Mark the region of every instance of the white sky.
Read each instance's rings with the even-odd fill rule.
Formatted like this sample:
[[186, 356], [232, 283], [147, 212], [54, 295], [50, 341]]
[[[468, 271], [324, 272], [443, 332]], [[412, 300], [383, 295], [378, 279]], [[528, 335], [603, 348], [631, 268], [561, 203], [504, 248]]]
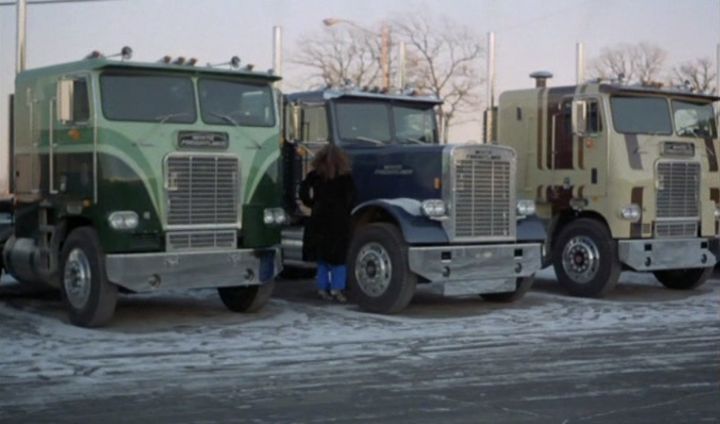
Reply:
[[[441, 14], [470, 27], [483, 37], [489, 31], [496, 31], [497, 75], [497, 94], [507, 89], [525, 87], [533, 84], [527, 76], [533, 70], [546, 69], [555, 73], [553, 85], [574, 83], [575, 74], [575, 43], [584, 42], [587, 59], [597, 55], [603, 46], [645, 41], [661, 46], [669, 52], [668, 64], [703, 57], [715, 58], [716, 46], [720, 39], [720, 0], [430, 0], [422, 1], [362, 0], [120, 0], [103, 2], [28, 6], [28, 67], [34, 67], [75, 60], [96, 49], [108, 54], [118, 52], [124, 44], [133, 47], [135, 60], [154, 61], [167, 54], [174, 56], [197, 57], [201, 63], [225, 61], [234, 54], [264, 70], [271, 66], [272, 26], [283, 26], [285, 42], [285, 59], [290, 58], [300, 35], [321, 30], [324, 17], [344, 18], [369, 27], [384, 19], [407, 13]], [[0, 7], [0, 141], [7, 138], [7, 96], [12, 90], [15, 54], [15, 7]], [[479, 123], [455, 128], [451, 135], [454, 142], [481, 139]], [[302, 87], [302, 80], [296, 72], [291, 72], [286, 62], [287, 87]]]

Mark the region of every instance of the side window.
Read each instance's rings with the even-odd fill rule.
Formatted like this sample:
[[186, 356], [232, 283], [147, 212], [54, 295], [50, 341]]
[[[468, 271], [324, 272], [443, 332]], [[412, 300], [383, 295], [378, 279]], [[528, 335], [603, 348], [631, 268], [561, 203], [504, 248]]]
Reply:
[[73, 105], [72, 103], [73, 122], [77, 123], [86, 122], [90, 119], [90, 112], [87, 80], [83, 78], [79, 79], [73, 80]]
[[325, 107], [321, 106], [312, 106], [303, 109], [302, 130], [302, 141], [309, 142], [328, 141], [328, 130], [327, 115]]
[[602, 132], [603, 129], [599, 103], [597, 100], [590, 100], [588, 103], [588, 112], [587, 133], [594, 134]]

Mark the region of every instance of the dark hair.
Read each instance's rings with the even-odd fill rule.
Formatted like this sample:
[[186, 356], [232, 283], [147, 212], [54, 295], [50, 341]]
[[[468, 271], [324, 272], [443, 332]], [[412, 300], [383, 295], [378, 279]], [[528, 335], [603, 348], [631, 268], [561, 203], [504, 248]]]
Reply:
[[315, 156], [312, 162], [313, 169], [324, 179], [332, 179], [340, 175], [345, 175], [350, 173], [350, 160], [343, 150], [331, 143], [329, 143], [319, 151]]

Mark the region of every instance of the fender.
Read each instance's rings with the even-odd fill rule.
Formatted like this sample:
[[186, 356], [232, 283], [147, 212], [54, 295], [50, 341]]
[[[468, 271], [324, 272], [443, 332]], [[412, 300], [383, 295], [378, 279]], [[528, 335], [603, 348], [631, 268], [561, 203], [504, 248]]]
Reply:
[[449, 240], [440, 222], [428, 218], [421, 213], [421, 202], [417, 200], [408, 198], [396, 198], [394, 199], [374, 199], [360, 204], [355, 207], [352, 212], [353, 219], [356, 220], [366, 212], [372, 209], [380, 209], [389, 214], [399, 226], [404, 239], [409, 244], [448, 244]]
[[547, 232], [544, 223], [537, 215], [532, 215], [517, 221], [517, 242], [546, 242]]

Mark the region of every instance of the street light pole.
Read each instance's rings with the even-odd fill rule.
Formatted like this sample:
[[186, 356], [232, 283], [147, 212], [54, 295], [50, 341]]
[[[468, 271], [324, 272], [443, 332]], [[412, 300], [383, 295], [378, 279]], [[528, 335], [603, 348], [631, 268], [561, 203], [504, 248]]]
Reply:
[[[387, 23], [383, 23], [379, 34], [381, 41], [381, 54], [380, 61], [383, 78], [383, 88], [387, 91], [389, 91], [391, 83], [390, 78], [390, 61], [391, 39], [391, 34], [390, 27]], [[322, 21], [325, 26], [329, 27], [340, 24], [346, 24], [376, 37], [379, 35], [376, 32], [368, 29], [350, 20], [339, 18], [325, 18]]]

